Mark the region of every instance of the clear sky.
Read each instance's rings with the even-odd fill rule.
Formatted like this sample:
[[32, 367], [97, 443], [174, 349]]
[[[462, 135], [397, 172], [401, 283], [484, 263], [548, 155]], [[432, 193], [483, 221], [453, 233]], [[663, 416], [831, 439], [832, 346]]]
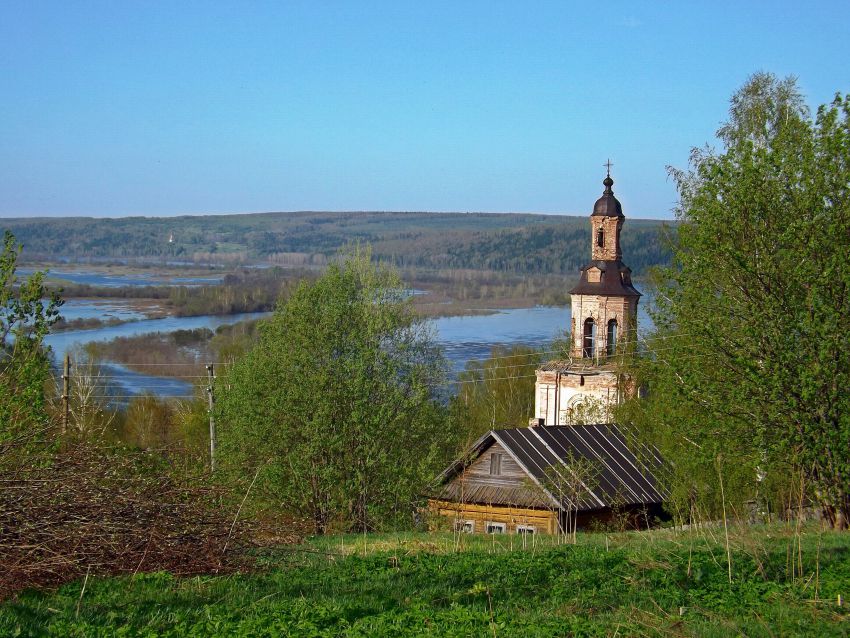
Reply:
[[730, 95], [757, 69], [796, 76], [812, 107], [850, 89], [850, 3], [766, 2], [433, 2], [429, 1], [273, 2], [2, 1], [0, 10], [0, 215], [152, 215], [299, 210], [515, 211], [586, 214], [602, 190], [603, 163], [611, 157], [616, 191], [629, 217], [670, 217], [676, 194], [664, 166], [686, 166], [689, 149], [709, 142], [726, 113]]

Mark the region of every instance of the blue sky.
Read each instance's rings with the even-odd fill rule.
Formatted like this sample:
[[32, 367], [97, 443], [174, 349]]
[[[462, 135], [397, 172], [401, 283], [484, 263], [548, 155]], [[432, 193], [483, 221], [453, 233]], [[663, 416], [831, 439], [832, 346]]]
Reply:
[[689, 149], [709, 142], [726, 113], [730, 95], [756, 70], [795, 75], [813, 107], [850, 88], [850, 3], [714, 2], [695, 3], [449, 2], [17, 2], [5, 1], [0, 22], [0, 215], [158, 215], [292, 210], [380, 210], [511, 211], [586, 214], [602, 189], [603, 163], [611, 157], [616, 192], [629, 216], [669, 218], [677, 195], [664, 166], [686, 166]]

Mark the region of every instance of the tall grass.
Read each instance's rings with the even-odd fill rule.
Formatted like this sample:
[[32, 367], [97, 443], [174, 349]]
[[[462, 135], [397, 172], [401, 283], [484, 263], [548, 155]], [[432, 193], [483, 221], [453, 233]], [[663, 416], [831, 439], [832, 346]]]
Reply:
[[[260, 558], [266, 569], [253, 574], [178, 579], [163, 573], [108, 579], [89, 578], [83, 593], [83, 582], [67, 585], [53, 593], [27, 593], [0, 607], [0, 634], [94, 636], [130, 635], [183, 636], [520, 636], [697, 635], [702, 636], [847, 635], [848, 608], [835, 603], [850, 590], [850, 536], [809, 527], [799, 536], [786, 526], [740, 527], [729, 525], [732, 578], [729, 583], [725, 539], [701, 530], [579, 535], [577, 545], [555, 545], [553, 538], [539, 537], [525, 544], [507, 537], [466, 536], [460, 545], [452, 534], [400, 534], [333, 536], [266, 551]], [[787, 569], [787, 552], [801, 542], [805, 577]]]

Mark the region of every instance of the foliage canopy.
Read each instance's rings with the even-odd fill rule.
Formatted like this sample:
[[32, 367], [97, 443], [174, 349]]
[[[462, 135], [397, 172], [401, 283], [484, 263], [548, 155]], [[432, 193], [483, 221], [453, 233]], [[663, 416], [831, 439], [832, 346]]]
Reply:
[[682, 499], [702, 496], [717, 499], [718, 477], [723, 476], [743, 501], [786, 480], [789, 468], [802, 478], [806, 492], [822, 505], [835, 526], [846, 527], [850, 504], [850, 338], [847, 328], [850, 293], [850, 100], [840, 95], [811, 118], [793, 78], [782, 80], [762, 72], [751, 77], [733, 98], [729, 121], [718, 131], [723, 150], [694, 149], [689, 171], [673, 171], [681, 197], [674, 266], [663, 271], [653, 314], [657, 332], [641, 370], [651, 389], [648, 401], [631, 405], [632, 416], [651, 428], [680, 473], [679, 495]]
[[436, 398], [436, 391], [445, 376], [445, 363], [426, 325], [417, 320], [402, 282], [392, 270], [371, 264], [369, 252], [357, 251], [342, 263], [331, 265], [323, 276], [313, 283], [302, 283], [288, 301], [280, 304], [272, 318], [260, 327], [259, 341], [226, 375], [218, 405], [218, 419], [221, 426], [221, 464], [227, 473], [243, 477], [257, 475], [254, 493], [267, 503], [276, 503], [310, 517], [318, 534], [340, 520], [348, 529], [365, 530], [409, 521], [422, 489], [453, 446], [445, 427], [444, 409]]
[[49, 360], [42, 347], [42, 342], [50, 327], [58, 318], [58, 310], [62, 303], [57, 293], [47, 294], [43, 285], [44, 273], [36, 272], [21, 282], [16, 275], [17, 260], [20, 248], [11, 232], [6, 231], [0, 258], [0, 445], [8, 444], [45, 426], [46, 416], [45, 385], [50, 377]]

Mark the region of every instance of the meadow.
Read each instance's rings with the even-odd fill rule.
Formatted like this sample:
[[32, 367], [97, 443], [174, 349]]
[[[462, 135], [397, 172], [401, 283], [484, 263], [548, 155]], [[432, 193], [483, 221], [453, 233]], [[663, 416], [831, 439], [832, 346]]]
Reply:
[[86, 578], [47, 593], [25, 592], [0, 606], [0, 634], [12, 636], [510, 636], [846, 636], [850, 630], [850, 608], [844, 600], [850, 592], [850, 538], [848, 534], [786, 524], [730, 527], [728, 544], [722, 526], [690, 530], [580, 534], [576, 546], [550, 537], [469, 536], [446, 533], [412, 533], [327, 536], [261, 551], [256, 572], [179, 578], [163, 572], [115, 578]]

